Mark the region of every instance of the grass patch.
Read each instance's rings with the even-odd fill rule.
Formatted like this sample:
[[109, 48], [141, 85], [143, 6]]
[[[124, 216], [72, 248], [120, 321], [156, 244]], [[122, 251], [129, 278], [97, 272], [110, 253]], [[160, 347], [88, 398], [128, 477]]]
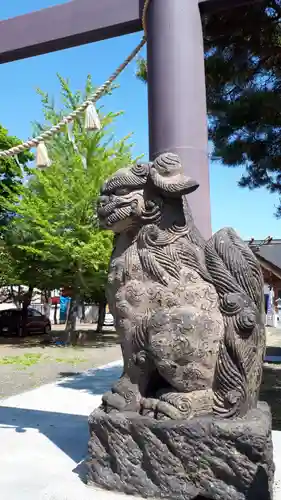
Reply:
[[41, 360], [42, 354], [32, 353], [27, 353], [21, 356], [6, 356], [2, 358], [0, 358], [0, 365], [14, 365], [18, 367], [28, 367], [36, 364]]
[[72, 358], [55, 358], [55, 361], [58, 363], [75, 364], [86, 362], [88, 360], [85, 358], [74, 357]]
[[80, 363], [87, 362], [87, 358], [77, 356], [67, 357], [53, 357], [48, 355], [37, 353], [27, 353], [17, 356], [7, 356], [0, 358], [0, 365], [13, 365], [16, 370], [25, 369], [29, 367], [39, 363], [39, 362], [48, 363], [56, 362], [57, 363], [63, 363], [73, 365]]

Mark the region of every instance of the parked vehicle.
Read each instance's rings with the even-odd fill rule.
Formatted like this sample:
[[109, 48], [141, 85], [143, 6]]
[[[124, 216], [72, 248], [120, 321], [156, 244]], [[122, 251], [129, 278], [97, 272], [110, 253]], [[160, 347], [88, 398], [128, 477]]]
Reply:
[[44, 315], [36, 309], [28, 308], [26, 318], [24, 318], [23, 309], [9, 309], [0, 311], [0, 335], [11, 334], [19, 336], [30, 334], [49, 334], [51, 331], [51, 323], [49, 319]]

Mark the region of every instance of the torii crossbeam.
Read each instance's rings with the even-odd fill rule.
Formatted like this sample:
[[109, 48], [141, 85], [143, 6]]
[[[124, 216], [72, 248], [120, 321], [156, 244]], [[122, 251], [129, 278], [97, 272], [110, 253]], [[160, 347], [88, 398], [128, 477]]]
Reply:
[[[238, 5], [252, 3], [256, 0], [200, 0], [159, 0], [152, 0], [148, 12], [148, 90], [149, 114], [150, 159], [165, 151], [178, 153], [188, 174], [196, 178], [200, 184], [200, 190], [190, 196], [189, 200], [197, 224], [204, 236], [209, 237], [211, 233], [207, 129], [203, 41], [200, 12], [208, 12], [212, 10], [233, 8]], [[6, 20], [0, 22], [0, 64], [9, 62], [135, 32], [142, 30], [141, 16], [144, 0], [73, 0], [66, 3]]]

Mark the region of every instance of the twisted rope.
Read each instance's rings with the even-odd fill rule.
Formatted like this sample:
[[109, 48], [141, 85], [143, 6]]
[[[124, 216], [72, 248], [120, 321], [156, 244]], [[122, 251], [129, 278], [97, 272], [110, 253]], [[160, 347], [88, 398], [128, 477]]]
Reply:
[[0, 151], [0, 158], [13, 156], [37, 146], [41, 142], [48, 140], [59, 132], [66, 125], [74, 120], [79, 115], [84, 112], [89, 105], [100, 99], [115, 80], [136, 56], [145, 44], [147, 37], [147, 27], [146, 23], [147, 13], [150, 2], [150, 0], [145, 0], [142, 16], [142, 22], [144, 33], [144, 35], [141, 41], [125, 60], [114, 72], [105, 83], [98, 88], [98, 90], [91, 94], [81, 105], [68, 115], [61, 120], [57, 125], [53, 125], [50, 129], [35, 137], [9, 149]]

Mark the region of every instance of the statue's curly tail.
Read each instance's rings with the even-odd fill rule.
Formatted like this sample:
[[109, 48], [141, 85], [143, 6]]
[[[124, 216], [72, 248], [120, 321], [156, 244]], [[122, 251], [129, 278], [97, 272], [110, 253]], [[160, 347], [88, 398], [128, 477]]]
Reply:
[[263, 277], [258, 261], [248, 246], [238, 236], [233, 229], [225, 228], [218, 232], [207, 242], [205, 250], [206, 265], [212, 279], [220, 300], [220, 307], [224, 320], [225, 332], [219, 348], [218, 358], [214, 378], [214, 411], [225, 417], [231, 417], [244, 414], [252, 407], [256, 405], [261, 381], [263, 359], [265, 348], [265, 331], [263, 323], [264, 303]]

